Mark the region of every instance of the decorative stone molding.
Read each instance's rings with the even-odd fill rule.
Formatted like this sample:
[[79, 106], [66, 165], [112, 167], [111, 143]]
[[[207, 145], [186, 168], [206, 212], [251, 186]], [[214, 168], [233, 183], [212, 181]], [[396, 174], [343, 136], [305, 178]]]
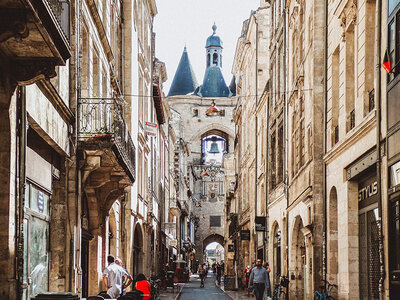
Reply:
[[40, 80], [49, 79], [57, 76], [55, 69], [57, 62], [47, 59], [35, 59], [33, 60], [27, 60], [15, 61], [14, 68], [14, 80], [20, 84], [25, 85], [29, 85], [35, 83]]
[[346, 0], [348, 1], [343, 1], [339, 2], [339, 3], [335, 10], [334, 15], [340, 19], [340, 27], [341, 25], [343, 31], [342, 34], [342, 40], [345, 41], [345, 34], [351, 24], [355, 24], [357, 19], [358, 11], [357, 4], [357, 0]]
[[20, 39], [20, 40], [29, 36], [29, 29], [27, 25], [27, 17], [25, 12], [20, 10], [14, 9], [6, 9], [2, 8], [0, 12], [0, 43], [5, 42], [11, 38]]

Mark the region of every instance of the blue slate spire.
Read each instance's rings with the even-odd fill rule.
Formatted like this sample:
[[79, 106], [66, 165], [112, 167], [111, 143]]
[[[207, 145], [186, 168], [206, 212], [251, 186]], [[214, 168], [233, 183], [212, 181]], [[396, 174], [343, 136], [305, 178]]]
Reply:
[[169, 91], [168, 96], [181, 95], [185, 95], [191, 93], [193, 93], [198, 86], [198, 84], [190, 62], [187, 51], [186, 45], [183, 52], [177, 69], [172, 83]]

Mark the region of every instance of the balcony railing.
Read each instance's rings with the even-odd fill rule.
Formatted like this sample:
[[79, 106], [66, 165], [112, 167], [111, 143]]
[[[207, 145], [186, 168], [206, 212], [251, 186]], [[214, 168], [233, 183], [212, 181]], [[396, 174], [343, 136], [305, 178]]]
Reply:
[[369, 94], [369, 103], [368, 101], [369, 107], [369, 112], [370, 112], [375, 108], [375, 104], [374, 89], [370, 91]]
[[339, 141], [339, 127], [338, 125], [334, 127], [334, 144], [338, 143]]
[[68, 0], [45, 0], [45, 1], [49, 7], [53, 14], [58, 24], [59, 28], [68, 42], [70, 41], [70, 1]]
[[100, 146], [102, 142], [105, 143], [111, 142], [114, 151], [117, 157], [121, 162], [132, 182], [135, 180], [135, 147], [128, 130], [128, 127], [124, 119], [121, 106], [115, 99], [85, 98], [81, 98], [78, 103], [79, 123], [79, 130], [78, 137], [79, 141]]

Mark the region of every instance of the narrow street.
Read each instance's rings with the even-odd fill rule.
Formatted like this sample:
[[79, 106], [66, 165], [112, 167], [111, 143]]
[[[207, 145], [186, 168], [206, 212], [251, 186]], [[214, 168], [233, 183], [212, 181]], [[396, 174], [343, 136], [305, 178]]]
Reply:
[[205, 283], [204, 288], [200, 288], [200, 278], [196, 275], [191, 277], [191, 281], [187, 283], [183, 289], [179, 298], [180, 300], [213, 299], [223, 300], [224, 299], [233, 299], [225, 294], [215, 283], [215, 278], [212, 272], [209, 272], [206, 279]]

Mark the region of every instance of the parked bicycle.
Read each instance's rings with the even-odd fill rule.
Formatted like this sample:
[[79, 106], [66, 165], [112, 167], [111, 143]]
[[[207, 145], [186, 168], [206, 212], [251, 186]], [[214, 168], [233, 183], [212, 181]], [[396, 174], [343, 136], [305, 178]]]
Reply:
[[327, 280], [322, 280], [325, 284], [320, 286], [320, 290], [322, 291], [315, 291], [315, 300], [334, 300], [334, 298], [333, 297], [329, 295], [333, 287], [334, 288], [338, 288], [338, 286], [334, 284], [330, 284]]
[[275, 284], [272, 299], [286, 299], [286, 293], [283, 289], [283, 288], [287, 289], [289, 284], [289, 280], [286, 276], [282, 276], [281, 275], [279, 284]]
[[151, 277], [149, 281], [150, 282], [151, 300], [158, 300], [159, 298], [161, 287], [162, 284], [161, 279], [160, 279], [155, 276], [156, 277]]

